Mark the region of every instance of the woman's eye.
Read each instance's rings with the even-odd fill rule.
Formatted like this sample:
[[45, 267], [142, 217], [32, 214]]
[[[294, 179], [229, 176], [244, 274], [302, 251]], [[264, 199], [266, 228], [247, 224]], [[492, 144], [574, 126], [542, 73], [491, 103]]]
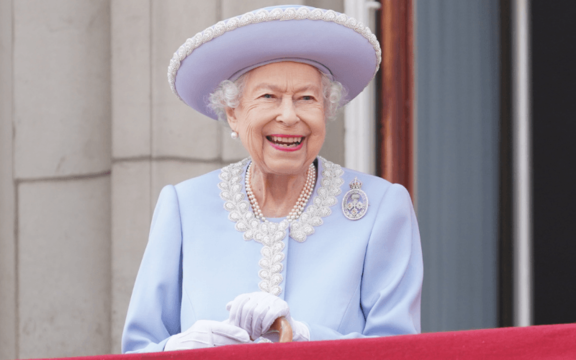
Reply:
[[265, 94], [261, 97], [268, 99], [270, 99], [274, 97], [270, 94]]
[[311, 96], [303, 96], [302, 99], [306, 101], [314, 100], [313, 99], [313, 97]]

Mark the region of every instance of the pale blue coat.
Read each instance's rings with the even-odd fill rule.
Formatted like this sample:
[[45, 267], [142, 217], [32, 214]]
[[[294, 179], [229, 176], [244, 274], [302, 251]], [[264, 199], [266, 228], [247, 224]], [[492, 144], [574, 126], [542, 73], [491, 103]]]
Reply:
[[[331, 214], [322, 218], [323, 224], [314, 228], [315, 232], [303, 242], [297, 242], [287, 234], [281, 241], [285, 244], [280, 297], [288, 303], [293, 318], [306, 324], [310, 331], [311, 340], [324, 340], [420, 333], [420, 308], [423, 268], [419, 230], [409, 194], [404, 187], [379, 178], [343, 168], [341, 191], [335, 204], [330, 206]], [[129, 307], [122, 340], [123, 352], [143, 352], [162, 351], [168, 338], [187, 329], [199, 319], [224, 320], [229, 317], [224, 305], [240, 294], [259, 291], [259, 275], [262, 244], [252, 240], [246, 241], [230, 219], [222, 198], [218, 170], [162, 189], [153, 217], [148, 244], [138, 273]], [[358, 177], [371, 204], [363, 219], [352, 221], [343, 216], [341, 201], [354, 177]], [[315, 197], [322, 182], [326, 162], [320, 158]], [[244, 173], [241, 173], [241, 188], [244, 193]], [[277, 223], [282, 219], [270, 219]]]

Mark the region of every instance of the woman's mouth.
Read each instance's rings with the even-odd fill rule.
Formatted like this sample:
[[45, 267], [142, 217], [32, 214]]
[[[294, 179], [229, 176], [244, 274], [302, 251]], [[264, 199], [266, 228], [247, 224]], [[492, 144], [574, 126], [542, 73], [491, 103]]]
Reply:
[[266, 136], [266, 138], [269, 142], [271, 146], [279, 150], [284, 151], [297, 151], [302, 147], [305, 136], [283, 135], [272, 135]]

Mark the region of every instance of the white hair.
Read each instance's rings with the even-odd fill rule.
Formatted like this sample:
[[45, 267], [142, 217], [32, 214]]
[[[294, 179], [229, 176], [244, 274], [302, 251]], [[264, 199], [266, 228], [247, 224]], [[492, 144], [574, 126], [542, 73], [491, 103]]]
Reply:
[[[243, 91], [245, 86], [247, 73], [245, 73], [235, 81], [225, 80], [220, 83], [214, 92], [209, 95], [209, 106], [218, 117], [219, 121], [226, 122], [226, 108], [236, 108], [239, 106]], [[321, 72], [321, 80], [325, 111], [325, 116], [327, 120], [335, 120], [338, 111], [342, 106], [343, 99], [347, 94], [346, 90], [340, 82], [331, 80], [330, 77]]]

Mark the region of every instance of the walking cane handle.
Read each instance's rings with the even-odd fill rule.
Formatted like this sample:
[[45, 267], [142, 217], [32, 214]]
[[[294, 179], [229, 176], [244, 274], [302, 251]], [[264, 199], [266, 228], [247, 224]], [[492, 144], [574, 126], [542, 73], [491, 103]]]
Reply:
[[271, 324], [270, 330], [274, 330], [279, 332], [279, 341], [280, 343], [287, 342], [292, 342], [293, 338], [293, 332], [291, 327], [287, 319], [283, 316], [278, 318], [277, 318], [272, 325]]

